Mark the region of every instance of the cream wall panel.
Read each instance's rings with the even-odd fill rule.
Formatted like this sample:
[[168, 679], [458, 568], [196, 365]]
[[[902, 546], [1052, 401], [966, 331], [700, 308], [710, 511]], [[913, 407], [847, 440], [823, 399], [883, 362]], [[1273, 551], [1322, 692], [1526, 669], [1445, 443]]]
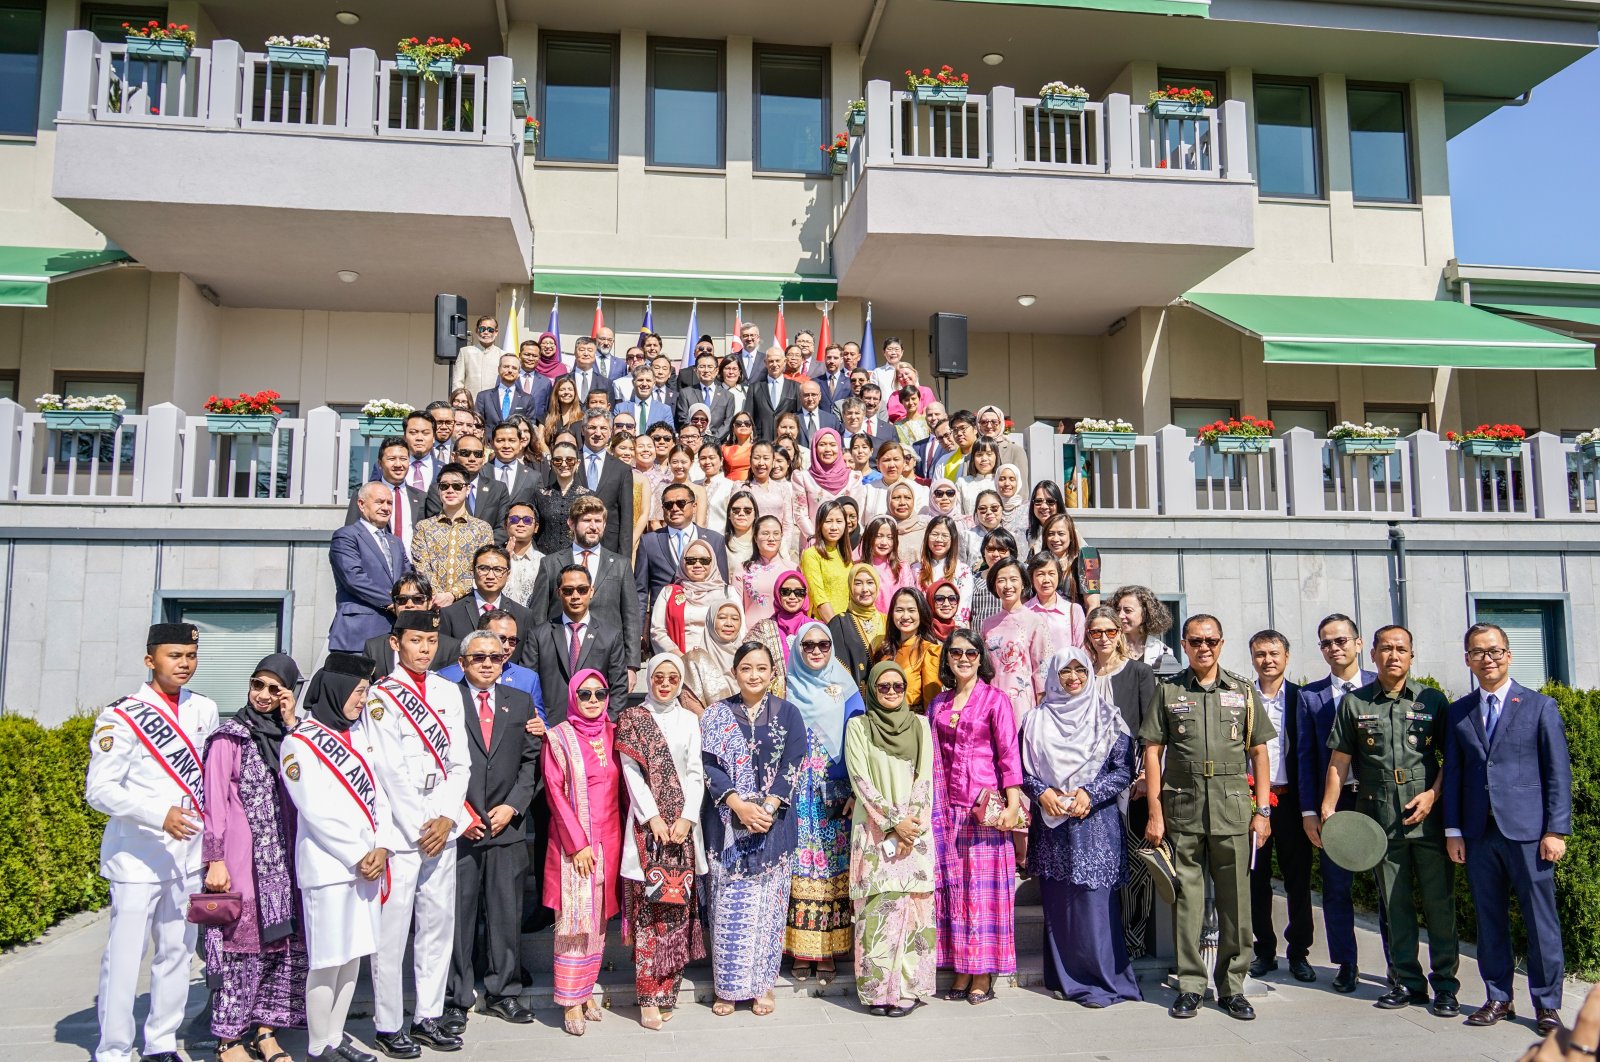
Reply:
[[546, 244], [553, 239], [559, 244], [571, 242], [564, 239], [569, 233], [609, 235], [617, 232], [618, 174], [611, 169], [565, 168], [558, 165], [547, 164], [532, 168], [531, 199], [536, 237], [536, 260], [560, 265], [593, 264], [587, 256], [574, 258], [552, 257]]
[[1423, 211], [1415, 207], [1396, 206], [1388, 207], [1365, 205], [1356, 207], [1351, 216], [1355, 241], [1354, 253], [1357, 261], [1364, 263], [1426, 266]]
[[722, 239], [726, 237], [726, 182], [720, 173], [681, 173], [664, 170], [645, 171], [642, 179], [645, 197], [649, 203], [670, 208], [649, 210], [641, 219], [640, 236], [647, 237]]

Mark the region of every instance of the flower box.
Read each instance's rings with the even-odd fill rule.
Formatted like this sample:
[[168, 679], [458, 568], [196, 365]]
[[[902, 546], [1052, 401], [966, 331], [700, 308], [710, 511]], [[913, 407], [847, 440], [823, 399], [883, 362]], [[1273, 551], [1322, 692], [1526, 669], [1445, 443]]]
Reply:
[[368, 438], [382, 438], [392, 436], [402, 436], [404, 432], [405, 417], [378, 417], [363, 415], [357, 419], [357, 429], [360, 434]]
[[397, 72], [409, 74], [421, 74], [425, 73], [435, 76], [453, 76], [455, 72], [456, 62], [454, 58], [446, 57], [432, 60], [427, 63], [425, 71], [421, 68], [416, 60], [410, 56], [397, 54], [395, 61], [395, 68]]
[[328, 53], [327, 49], [297, 46], [267, 45], [267, 57], [270, 65], [285, 69], [315, 70], [319, 71], [326, 70], [328, 63]]
[[128, 36], [126, 40], [126, 53], [128, 57], [158, 62], [176, 62], [187, 61], [192, 53], [193, 45], [184, 39], [170, 37], [156, 38], [140, 36]]
[[1475, 458], [1510, 458], [1520, 456], [1522, 451], [1522, 441], [1515, 439], [1494, 439], [1469, 438], [1460, 440], [1459, 445], [1464, 453]]
[[1220, 434], [1210, 444], [1216, 452], [1223, 454], [1259, 454], [1268, 451], [1271, 439], [1267, 435], [1238, 435]]
[[851, 135], [859, 136], [864, 133], [866, 122], [866, 107], [856, 108], [852, 107], [846, 114], [846, 128]]
[[271, 436], [275, 431], [280, 415], [272, 413], [252, 414], [208, 413], [206, 417], [206, 427], [209, 434], [216, 436]]
[[1398, 448], [1398, 439], [1374, 437], [1340, 437], [1332, 440], [1336, 452], [1342, 456], [1359, 455], [1387, 455], [1395, 453]]
[[527, 85], [524, 83], [512, 85], [512, 105], [514, 115], [518, 118], [527, 118], [529, 106], [529, 94]]
[[1204, 108], [1200, 103], [1174, 99], [1165, 99], [1152, 102], [1149, 106], [1150, 112], [1157, 117], [1164, 118], [1194, 118], [1203, 115]]
[[968, 86], [964, 85], [934, 84], [932, 85], [920, 84], [914, 87], [914, 98], [916, 103], [932, 106], [962, 106], [967, 102]]
[[1130, 451], [1136, 448], [1137, 435], [1130, 432], [1100, 431], [1079, 431], [1076, 436], [1078, 447], [1084, 451]]
[[1088, 101], [1086, 97], [1050, 93], [1040, 97], [1040, 108], [1044, 111], [1051, 113], [1072, 114], [1080, 114], [1084, 112]]
[[849, 164], [849, 154], [848, 149], [836, 149], [830, 152], [831, 166], [831, 172], [835, 175], [842, 175], [847, 172]]
[[116, 432], [123, 423], [124, 413], [107, 410], [61, 410], [45, 410], [42, 415], [46, 427], [53, 431], [92, 432]]
[[1584, 456], [1592, 460], [1600, 460], [1600, 438], [1581, 444], [1580, 451]]

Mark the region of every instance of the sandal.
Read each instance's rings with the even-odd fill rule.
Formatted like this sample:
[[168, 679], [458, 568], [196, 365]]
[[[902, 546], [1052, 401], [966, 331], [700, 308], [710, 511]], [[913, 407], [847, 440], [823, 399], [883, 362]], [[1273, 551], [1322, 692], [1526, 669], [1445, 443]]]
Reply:
[[254, 1057], [249, 1049], [240, 1038], [227, 1041], [219, 1040], [215, 1049], [217, 1062], [237, 1062], [236, 1058], [232, 1060], [225, 1057], [228, 1052], [238, 1049], [244, 1052], [246, 1058]]
[[752, 1012], [757, 1016], [766, 1016], [772, 1014], [775, 1009], [775, 1000], [772, 992], [768, 991], [752, 1003]]
[[[565, 1008], [562, 1025], [565, 1032], [573, 1036], [583, 1036], [586, 1030], [585, 1014], [585, 1008], [581, 1006]], [[579, 1011], [577, 1017], [571, 1017], [573, 1010]]]
[[[659, 1007], [641, 1007], [641, 1014], [640, 1023], [642, 1027], [653, 1031], [660, 1030], [663, 1026], [664, 1020]], [[651, 1015], [651, 1011], [656, 1012]]]
[[813, 969], [812, 964], [808, 962], [806, 963], [796, 962], [792, 968], [792, 979], [798, 983], [808, 981], [812, 975]]
[[674, 1009], [663, 1009], [661, 1012], [660, 1020], [664, 1023], [668, 1022], [673, 1018], [675, 1011]]
[[965, 984], [953, 983], [951, 987], [939, 996], [942, 1000], [954, 1002], [966, 998], [971, 984], [971, 975], [957, 975], [957, 983], [965, 976]]
[[[245, 1043], [246, 1052], [259, 1062], [276, 1062], [281, 1059], [292, 1061], [292, 1057], [277, 1044], [274, 1030], [268, 1027], [258, 1026], [255, 1032]], [[275, 1049], [270, 1052], [263, 1045], [263, 1041], [271, 1041]]]
[[725, 1017], [734, 1013], [735, 1007], [734, 1003], [717, 997], [712, 1008], [714, 1015], [721, 1017]]
[[828, 964], [824, 967], [820, 962], [817, 966], [817, 979], [819, 986], [825, 986], [832, 982], [836, 977], [837, 973], [837, 968], [834, 960], [830, 959], [824, 961]]
[[589, 1021], [600, 1022], [603, 1017], [603, 1011], [602, 1006], [591, 997], [583, 1004], [584, 1012], [584, 1018]]

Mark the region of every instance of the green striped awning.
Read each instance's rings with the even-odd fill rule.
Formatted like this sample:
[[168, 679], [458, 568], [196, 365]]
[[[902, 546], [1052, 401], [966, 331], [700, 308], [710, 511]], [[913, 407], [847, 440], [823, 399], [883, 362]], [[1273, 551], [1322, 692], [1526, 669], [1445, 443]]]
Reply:
[[1066, 8], [1131, 13], [1208, 17], [1210, 0], [947, 0], [950, 2], [1007, 4], [1012, 6]]
[[117, 249], [87, 250], [59, 248], [0, 246], [0, 307], [44, 307], [47, 303], [48, 285], [53, 281], [129, 259], [125, 252]]
[[1594, 369], [1594, 345], [1456, 302], [1416, 300], [1188, 293], [1184, 302], [1262, 341], [1265, 362], [1290, 363], [1506, 369]]
[[729, 301], [776, 302], [780, 299], [801, 302], [833, 301], [838, 299], [837, 280], [833, 277], [796, 274], [741, 274], [702, 272], [606, 270], [554, 266], [534, 268], [532, 280], [535, 294], [590, 296], [621, 298], [703, 299], [710, 301]]

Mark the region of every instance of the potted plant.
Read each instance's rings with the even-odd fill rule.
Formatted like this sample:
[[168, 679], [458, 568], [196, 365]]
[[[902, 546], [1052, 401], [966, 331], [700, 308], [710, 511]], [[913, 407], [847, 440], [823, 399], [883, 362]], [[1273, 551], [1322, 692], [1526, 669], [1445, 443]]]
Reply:
[[1046, 84], [1040, 88], [1040, 106], [1044, 111], [1053, 113], [1082, 114], [1089, 99], [1089, 91], [1081, 86], [1067, 84], [1058, 80]]
[[1592, 460], [1600, 460], [1600, 428], [1596, 428], [1578, 435], [1575, 441], [1580, 452], [1586, 457]]
[[537, 119], [531, 116], [523, 118], [523, 138], [525, 153], [532, 154], [536, 149], [539, 142], [541, 125]]
[[378, 438], [403, 435], [405, 417], [415, 409], [411, 405], [382, 398], [369, 401], [363, 406], [357, 423], [359, 433], [368, 438]]
[[524, 118], [528, 117], [529, 101], [528, 87], [524, 78], [513, 81], [512, 90], [512, 104], [514, 116], [518, 118]]
[[64, 398], [54, 393], [45, 393], [35, 400], [47, 428], [54, 431], [95, 432], [116, 432], [123, 422], [126, 405], [124, 399], [116, 395], [92, 396]]
[[847, 171], [849, 163], [849, 156], [850, 138], [848, 133], [841, 132], [837, 134], [832, 142], [821, 146], [821, 150], [830, 156], [831, 172], [835, 175], [842, 175]]
[[969, 77], [967, 73], [957, 73], [946, 63], [936, 71], [925, 67], [919, 74], [908, 68], [905, 72], [916, 103], [941, 106], [953, 106], [964, 105], [967, 98]]
[[320, 35], [297, 35], [290, 37], [275, 35], [266, 39], [267, 56], [269, 64], [281, 68], [323, 71], [327, 69], [330, 38]]
[[1202, 444], [1210, 446], [1219, 454], [1260, 454], [1268, 449], [1274, 425], [1272, 421], [1246, 414], [1242, 417], [1216, 421], [1199, 429], [1196, 437]]
[[845, 119], [847, 131], [854, 136], [860, 136], [864, 131], [866, 123], [866, 102], [864, 98], [852, 99], [848, 104]]
[[138, 27], [126, 22], [121, 25], [126, 32], [127, 53], [129, 57], [159, 62], [186, 61], [190, 56], [197, 40], [195, 32], [186, 24], [168, 23], [164, 28], [157, 20], [150, 20], [146, 25]]
[[1476, 458], [1513, 457], [1520, 455], [1527, 431], [1518, 424], [1482, 424], [1464, 433], [1446, 432], [1447, 440], [1455, 444], [1466, 454]]
[[1386, 455], [1396, 453], [1400, 431], [1395, 428], [1379, 426], [1368, 423], [1358, 425], [1348, 421], [1343, 421], [1329, 431], [1328, 438], [1333, 441], [1336, 452], [1343, 456], [1358, 454], [1375, 455]]
[[1088, 418], [1078, 421], [1074, 428], [1079, 449], [1086, 451], [1123, 451], [1135, 449], [1137, 438], [1133, 426], [1124, 419], [1103, 419]]
[[396, 70], [403, 73], [417, 74], [427, 81], [436, 83], [440, 76], [450, 76], [454, 74], [456, 63], [471, 51], [471, 46], [454, 37], [447, 39], [431, 36], [422, 40], [414, 36], [397, 42]]
[[1149, 110], [1157, 117], [1195, 117], [1214, 103], [1214, 93], [1194, 86], [1182, 87], [1168, 85], [1149, 94]]
[[263, 390], [253, 395], [242, 392], [235, 398], [221, 398], [212, 394], [205, 404], [207, 432], [212, 435], [241, 436], [272, 435], [283, 410], [276, 404], [281, 395], [277, 391]]

